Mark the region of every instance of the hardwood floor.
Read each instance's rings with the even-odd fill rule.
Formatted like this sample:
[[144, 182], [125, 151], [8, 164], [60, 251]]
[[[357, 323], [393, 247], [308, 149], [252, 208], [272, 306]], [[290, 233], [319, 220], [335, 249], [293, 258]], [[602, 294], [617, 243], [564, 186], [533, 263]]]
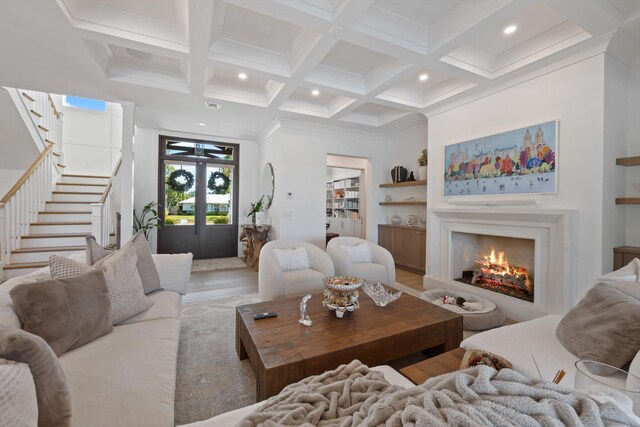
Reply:
[[396, 268], [396, 281], [421, 292], [425, 290], [423, 284], [423, 274], [417, 274], [413, 272], [399, 268]]
[[[185, 302], [191, 301], [204, 298], [214, 298], [235, 295], [244, 295], [258, 292], [258, 273], [252, 269], [248, 268], [234, 268], [209, 271], [195, 271], [191, 273], [191, 278], [187, 290], [188, 294], [184, 298]], [[397, 268], [396, 271], [396, 280], [401, 283], [412, 288], [420, 291], [424, 291], [422, 283], [423, 276], [409, 271]]]

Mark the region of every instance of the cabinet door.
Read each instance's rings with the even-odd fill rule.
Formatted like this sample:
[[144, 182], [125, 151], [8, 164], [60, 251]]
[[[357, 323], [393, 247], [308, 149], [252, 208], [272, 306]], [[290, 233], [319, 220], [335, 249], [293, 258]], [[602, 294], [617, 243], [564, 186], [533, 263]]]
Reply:
[[404, 241], [405, 239], [405, 230], [399, 229], [392, 229], [392, 246], [391, 253], [395, 261], [399, 263], [404, 263], [405, 253]]
[[378, 227], [378, 244], [392, 253], [392, 230], [386, 227]]
[[420, 247], [422, 248], [422, 252], [421, 261], [419, 265], [419, 269], [423, 271], [426, 271], [426, 231], [424, 231], [419, 233], [420, 235]]
[[422, 240], [420, 232], [411, 230], [405, 230], [405, 234], [403, 242], [404, 260], [404, 264], [410, 267], [419, 268], [424, 262], [424, 250], [422, 247]]

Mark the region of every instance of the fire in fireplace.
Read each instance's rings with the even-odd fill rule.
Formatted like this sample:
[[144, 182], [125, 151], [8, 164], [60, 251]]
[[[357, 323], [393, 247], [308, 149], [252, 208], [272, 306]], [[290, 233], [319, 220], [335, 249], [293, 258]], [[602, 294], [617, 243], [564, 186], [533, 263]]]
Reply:
[[462, 277], [454, 280], [478, 287], [501, 293], [527, 301], [534, 302], [534, 287], [526, 268], [519, 267], [510, 265], [504, 252], [500, 251], [496, 252], [492, 246], [490, 254], [482, 254], [476, 258], [476, 268], [472, 270], [466, 270], [462, 272]]

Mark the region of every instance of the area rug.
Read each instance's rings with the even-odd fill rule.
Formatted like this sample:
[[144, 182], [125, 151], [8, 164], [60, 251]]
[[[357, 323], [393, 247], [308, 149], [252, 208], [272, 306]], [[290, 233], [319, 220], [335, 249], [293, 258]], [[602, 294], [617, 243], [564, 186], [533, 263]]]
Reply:
[[241, 258], [237, 257], [231, 257], [227, 258], [203, 259], [193, 260], [191, 272], [203, 271], [209, 271], [225, 269], [246, 268], [247, 266], [245, 262]]
[[175, 409], [175, 425], [179, 425], [207, 419], [219, 414], [251, 404], [255, 402], [255, 378], [248, 360], [239, 361], [235, 348], [235, 308], [239, 305], [254, 303], [259, 301], [258, 294], [251, 294], [183, 304], [181, 311], [181, 331], [176, 386]]

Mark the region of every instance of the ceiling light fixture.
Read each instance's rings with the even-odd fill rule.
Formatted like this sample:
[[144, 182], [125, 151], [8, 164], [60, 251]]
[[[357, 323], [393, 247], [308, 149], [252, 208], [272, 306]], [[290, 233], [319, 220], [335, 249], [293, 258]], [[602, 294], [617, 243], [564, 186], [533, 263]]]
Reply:
[[203, 123], [201, 122], [197, 124], [200, 126], [206, 126], [206, 123]]
[[428, 78], [429, 77], [428, 74], [424, 73], [419, 75], [419, 80], [422, 81], [426, 81]]
[[508, 26], [503, 30], [504, 34], [510, 34], [514, 33], [517, 29], [517, 26], [513, 25], [509, 25], [511, 26]]
[[207, 101], [205, 101], [205, 106], [206, 108], [215, 109], [221, 109], [221, 104], [219, 103]]
[[311, 92], [312, 95], [314, 96], [318, 96], [320, 93], [320, 91], [316, 89], [313, 89]]
[[248, 76], [247, 75], [247, 74], [242, 72], [238, 74], [238, 78], [241, 80], [246, 80]]

